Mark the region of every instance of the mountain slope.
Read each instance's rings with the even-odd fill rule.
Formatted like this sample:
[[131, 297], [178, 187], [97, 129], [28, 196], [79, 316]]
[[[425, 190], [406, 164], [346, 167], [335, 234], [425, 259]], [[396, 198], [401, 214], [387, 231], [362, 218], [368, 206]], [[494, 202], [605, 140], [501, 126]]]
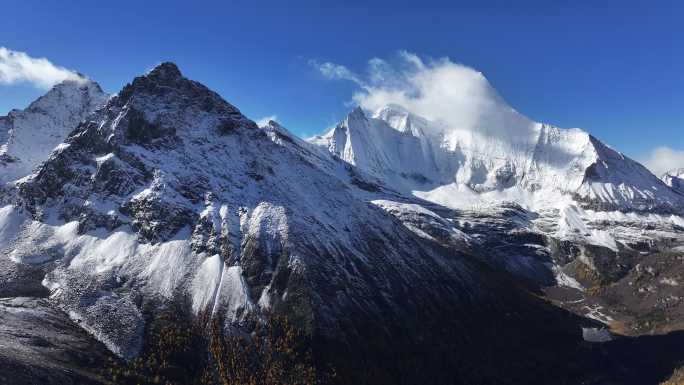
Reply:
[[[679, 321], [666, 315], [678, 314], [683, 304], [677, 276], [660, 279], [648, 265], [655, 261], [663, 271], [678, 271], [681, 261], [671, 256], [680, 254], [684, 246], [684, 199], [680, 172], [672, 171], [659, 179], [640, 164], [616, 151], [582, 129], [564, 129], [532, 121], [508, 106], [480, 73], [476, 74], [482, 92], [464, 91], [449, 105], [442, 100], [423, 110], [436, 114], [437, 119], [426, 119], [399, 105], [382, 106], [369, 116], [358, 107], [328, 133], [308, 139], [309, 143], [348, 164], [372, 186], [378, 186], [369, 201], [396, 218], [417, 236], [437, 242], [450, 250], [468, 250], [474, 257], [496, 270], [503, 271], [539, 290], [553, 303], [582, 316], [594, 319], [619, 334], [640, 335], [680, 329]], [[413, 107], [421, 109], [419, 99], [413, 100]]]
[[62, 143], [67, 136], [79, 123], [96, 109], [102, 106], [108, 97], [97, 84], [85, 79], [81, 81], [68, 80], [56, 85], [47, 93], [32, 103], [24, 110], [13, 110], [6, 116], [0, 118], [0, 183], [3, 184], [18, 179], [27, 175], [39, 164], [47, 159], [50, 153], [58, 144]]
[[[425, 210], [420, 214], [432, 219], [432, 226], [449, 234], [449, 244], [420, 236], [368, 199], [391, 196], [365, 182], [366, 174], [290, 134], [275, 123], [262, 130], [208, 88], [184, 78], [173, 64], [165, 63], [131, 83], [78, 126], [37, 170], [3, 193], [0, 221], [0, 244], [4, 284], [11, 290], [14, 279], [47, 287], [51, 301], [119, 356], [133, 358], [146, 346], [145, 329], [158, 311], [174, 304], [191, 314], [207, 314], [225, 321], [225, 329], [249, 331], [264, 313], [282, 314], [312, 337], [316, 361], [336, 368], [339, 383], [548, 383], [560, 378], [584, 379], [596, 375], [565, 363], [580, 360], [581, 326], [593, 324], [555, 308], [461, 250], [447, 248], [464, 240], [462, 235]], [[11, 272], [30, 265], [45, 273], [27, 276]]]
[[[396, 191], [404, 200], [412, 196], [422, 200], [417, 204], [429, 209], [435, 204], [449, 208], [442, 219], [456, 224], [456, 228], [479, 240], [475, 245], [499, 245], [496, 250], [518, 250], [510, 255], [495, 256], [495, 265], [539, 283], [549, 284], [549, 273], [556, 274], [558, 282], [567, 282], [563, 268], [580, 257], [580, 271], [588, 270], [593, 277], [591, 284], [623, 275], [638, 262], [636, 258], [627, 264], [615, 261], [614, 255], [661, 251], [684, 244], [684, 196], [649, 172], [645, 167], [610, 148], [591, 135], [579, 129], [563, 129], [531, 121], [509, 107], [491, 90], [492, 103], [479, 109], [481, 114], [469, 114], [477, 119], [459, 121], [463, 126], [453, 127], [447, 122], [432, 122], [396, 105], [384, 106], [368, 118], [359, 107], [325, 135], [310, 138], [309, 142], [354, 167], [376, 185]], [[520, 220], [500, 216], [511, 212], [510, 206], [515, 206], [513, 213], [524, 212]], [[500, 240], [510, 238], [520, 239], [520, 244]], [[398, 211], [414, 212], [409, 205]], [[613, 262], [593, 262], [594, 258]], [[530, 249], [530, 237], [536, 240]], [[407, 224], [414, 229], [421, 226]]]

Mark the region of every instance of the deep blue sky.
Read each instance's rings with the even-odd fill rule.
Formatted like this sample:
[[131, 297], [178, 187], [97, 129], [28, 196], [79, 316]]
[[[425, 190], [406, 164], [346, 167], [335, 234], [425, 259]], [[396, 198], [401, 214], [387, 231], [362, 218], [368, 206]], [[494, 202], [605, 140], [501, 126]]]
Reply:
[[[483, 2], [377, 1], [370, 5], [365, 1], [197, 1], [43, 1], [9, 0], [1, 3], [0, 45], [36, 57], [47, 57], [52, 63], [80, 71], [98, 81], [107, 91], [116, 92], [129, 80], [163, 60], [174, 60], [188, 77], [205, 83], [252, 118], [275, 114], [286, 127], [303, 136], [320, 132], [345, 116], [354, 85], [349, 82], [327, 80], [307, 63], [310, 59], [339, 63], [360, 72], [371, 57], [387, 58], [401, 49], [432, 57], [446, 57], [480, 70], [511, 105], [529, 117], [564, 127], [582, 127], [627, 154], [639, 157], [654, 147], [664, 145], [684, 150], [684, 2], [670, 1], [633, 2], [625, 1], [497, 1]], [[0, 86], [0, 115], [13, 107], [23, 107], [42, 92], [29, 86]]]

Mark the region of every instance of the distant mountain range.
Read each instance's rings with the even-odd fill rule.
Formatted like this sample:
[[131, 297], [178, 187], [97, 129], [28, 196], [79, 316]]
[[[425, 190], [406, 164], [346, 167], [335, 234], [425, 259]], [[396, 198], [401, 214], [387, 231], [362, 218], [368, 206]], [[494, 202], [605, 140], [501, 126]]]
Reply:
[[[508, 106], [490, 86], [491, 103], [478, 118], [459, 128], [431, 121], [394, 104], [370, 113], [357, 108], [329, 132], [303, 141], [274, 121], [261, 128], [207, 87], [184, 77], [174, 64], [165, 62], [109, 97], [91, 80], [63, 82], [21, 112], [17, 110], [0, 119], [0, 293], [0, 319], [23, 326], [0, 333], [0, 345], [13, 347], [0, 354], [0, 380], [15, 372], [16, 383], [106, 383], [112, 379], [94, 369], [106, 360], [145, 358], [159, 338], [150, 333], [170, 309], [189, 320], [220, 320], [220, 334], [258, 337], [258, 324], [268, 324], [273, 316], [283, 317], [305, 336], [319, 374], [333, 369], [335, 376], [319, 376], [320, 382], [384, 384], [569, 384], [658, 383], [684, 359], [682, 348], [641, 354], [654, 346], [681, 346], [683, 319], [684, 186], [681, 169], [658, 178], [641, 165], [579, 129], [563, 129], [529, 120]], [[175, 355], [180, 373], [164, 371], [155, 374], [179, 384], [200, 376]], [[216, 350], [198, 343], [191, 353], [204, 358]], [[31, 333], [45, 323], [50, 325], [39, 337]]]

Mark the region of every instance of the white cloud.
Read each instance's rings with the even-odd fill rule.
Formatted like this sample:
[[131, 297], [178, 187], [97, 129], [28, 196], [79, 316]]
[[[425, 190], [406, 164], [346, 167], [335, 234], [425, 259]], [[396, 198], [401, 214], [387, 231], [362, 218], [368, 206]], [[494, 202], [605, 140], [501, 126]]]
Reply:
[[260, 127], [264, 127], [268, 125], [269, 121], [274, 120], [272, 121], [277, 121], [277, 115], [272, 115], [270, 116], [263, 117], [261, 118], [256, 120], [256, 124]]
[[641, 157], [640, 161], [657, 176], [661, 176], [668, 171], [669, 171], [679, 168], [684, 168], [684, 150], [676, 150], [666, 146], [662, 146], [654, 149], [645, 156]]
[[352, 95], [353, 102], [366, 110], [374, 111], [385, 106], [393, 104], [399, 105], [416, 114], [447, 126], [453, 131], [466, 131], [488, 136], [507, 137], [513, 142], [529, 134], [531, 121], [518, 113], [505, 103], [489, 83], [482, 73], [472, 68], [453, 62], [449, 58], [431, 59], [424, 59], [413, 53], [401, 51], [390, 61], [377, 58], [369, 60], [366, 72], [362, 75], [355, 73], [342, 65], [326, 62], [322, 64], [316, 61], [310, 61], [326, 78], [350, 80], [359, 85], [359, 90]]
[[356, 83], [361, 86], [363, 86], [361, 79], [354, 73], [345, 66], [329, 62], [325, 62], [321, 63], [316, 60], [310, 60], [308, 64], [314, 67], [320, 71], [322, 75], [329, 79], [336, 80], [347, 80], [352, 81]]
[[0, 84], [30, 83], [39, 88], [47, 89], [65, 80], [74, 80], [79, 81], [85, 79], [74, 71], [61, 67], [55, 65], [45, 58], [35, 58], [31, 57], [25, 53], [11, 50], [4, 47], [0, 47]]

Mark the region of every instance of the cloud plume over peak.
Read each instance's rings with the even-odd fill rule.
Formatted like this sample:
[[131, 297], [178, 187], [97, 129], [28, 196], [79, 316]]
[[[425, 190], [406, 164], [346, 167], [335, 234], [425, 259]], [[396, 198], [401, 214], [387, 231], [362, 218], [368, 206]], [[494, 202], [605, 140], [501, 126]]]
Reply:
[[74, 71], [55, 65], [45, 58], [34, 58], [23, 52], [14, 51], [4, 47], [0, 47], [0, 85], [10, 85], [18, 83], [29, 83], [38, 88], [47, 89], [65, 80], [83, 81], [85, 78]]
[[513, 138], [528, 135], [532, 122], [509, 107], [493, 88], [482, 73], [472, 68], [452, 61], [448, 58], [426, 59], [408, 51], [401, 51], [391, 60], [375, 58], [368, 61], [367, 68], [363, 74], [356, 73], [343, 65], [327, 62], [321, 63], [316, 61], [310, 62], [326, 78], [336, 80], [350, 80], [360, 87], [352, 96], [353, 102], [366, 110], [374, 111], [388, 105], [399, 105], [411, 112], [442, 124], [452, 130]]

